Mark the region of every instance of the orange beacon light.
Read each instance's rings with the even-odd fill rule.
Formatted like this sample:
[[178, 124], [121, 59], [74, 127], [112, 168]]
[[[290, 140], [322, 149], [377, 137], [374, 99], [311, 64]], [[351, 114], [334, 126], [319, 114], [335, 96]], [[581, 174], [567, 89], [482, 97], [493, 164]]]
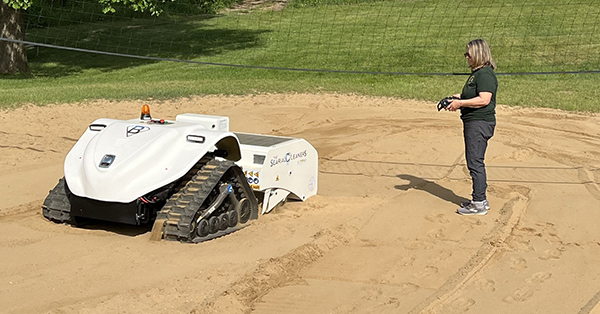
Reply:
[[141, 113], [141, 115], [140, 119], [143, 120], [151, 120], [150, 109], [148, 105], [143, 105]]

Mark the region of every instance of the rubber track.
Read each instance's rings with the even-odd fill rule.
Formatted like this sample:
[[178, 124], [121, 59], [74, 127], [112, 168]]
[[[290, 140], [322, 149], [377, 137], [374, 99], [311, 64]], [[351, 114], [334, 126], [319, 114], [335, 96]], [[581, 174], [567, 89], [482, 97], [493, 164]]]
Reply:
[[70, 214], [71, 209], [71, 205], [67, 195], [69, 192], [65, 182], [65, 178], [64, 177], [59, 180], [57, 185], [50, 191], [44, 202], [42, 206], [42, 212], [44, 217], [52, 221], [63, 223], [68, 223], [72, 222], [72, 218]]
[[[250, 219], [256, 219], [258, 215], [258, 205], [251, 188], [250, 188], [242, 171], [233, 161], [219, 161], [214, 159], [207, 162], [197, 174], [180, 190], [171, 197], [162, 209], [157, 215], [157, 219], [165, 219], [163, 234], [163, 239], [185, 242], [202, 242], [195, 232], [195, 220], [198, 216], [198, 211], [204, 203], [211, 192], [219, 183], [228, 170], [232, 170], [236, 180], [235, 184], [236, 194], [249, 199], [252, 206], [252, 214]], [[214, 235], [208, 235], [208, 238]]]

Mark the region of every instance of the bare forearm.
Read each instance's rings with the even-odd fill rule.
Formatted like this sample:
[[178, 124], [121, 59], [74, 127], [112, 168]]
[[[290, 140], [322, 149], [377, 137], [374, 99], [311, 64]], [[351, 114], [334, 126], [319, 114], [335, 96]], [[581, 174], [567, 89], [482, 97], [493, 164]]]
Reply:
[[480, 108], [488, 105], [490, 101], [489, 99], [485, 99], [479, 96], [476, 97], [468, 99], [460, 99], [453, 101], [456, 102], [459, 107]]
[[455, 111], [462, 107], [476, 108], [480, 108], [488, 105], [491, 100], [492, 96], [492, 92], [480, 92], [478, 96], [468, 99], [460, 99], [460, 93], [452, 96], [459, 98], [459, 99], [453, 100], [450, 104], [446, 109], [450, 111]]

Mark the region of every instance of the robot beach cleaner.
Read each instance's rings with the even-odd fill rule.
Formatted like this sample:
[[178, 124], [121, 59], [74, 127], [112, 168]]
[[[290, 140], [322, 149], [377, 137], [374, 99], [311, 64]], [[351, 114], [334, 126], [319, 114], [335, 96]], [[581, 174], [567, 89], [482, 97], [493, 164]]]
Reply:
[[43, 216], [51, 221], [77, 225], [88, 218], [134, 225], [153, 223], [151, 238], [190, 242], [199, 242], [237, 230], [250, 220], [259, 218], [259, 200], [261, 200], [261, 214], [269, 213], [275, 206], [291, 198], [303, 201], [316, 194], [318, 185], [318, 155], [316, 149], [304, 139], [257, 134], [229, 132], [229, 117], [187, 113], [176, 116], [175, 120], [152, 119], [148, 105], [144, 105], [140, 119], [125, 120], [101, 119], [92, 122], [67, 155], [64, 164], [64, 176], [49, 193], [42, 206]]

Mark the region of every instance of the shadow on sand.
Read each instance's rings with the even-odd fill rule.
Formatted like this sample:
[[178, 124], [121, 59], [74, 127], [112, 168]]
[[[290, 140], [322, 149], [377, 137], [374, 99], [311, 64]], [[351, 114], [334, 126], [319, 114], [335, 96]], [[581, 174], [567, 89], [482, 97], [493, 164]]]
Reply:
[[133, 237], [141, 235], [150, 232], [154, 224], [150, 223], [139, 225], [132, 225], [114, 222], [83, 218], [79, 218], [75, 226], [81, 229], [92, 230], [102, 230], [111, 233], [127, 236]]
[[469, 199], [456, 195], [453, 191], [442, 186], [432, 181], [427, 180], [422, 178], [411, 175], [405, 174], [401, 174], [396, 177], [410, 182], [408, 184], [400, 185], [395, 186], [396, 189], [406, 191], [410, 189], [422, 190], [432, 195], [444, 200], [460, 206], [462, 202], [468, 201]]

